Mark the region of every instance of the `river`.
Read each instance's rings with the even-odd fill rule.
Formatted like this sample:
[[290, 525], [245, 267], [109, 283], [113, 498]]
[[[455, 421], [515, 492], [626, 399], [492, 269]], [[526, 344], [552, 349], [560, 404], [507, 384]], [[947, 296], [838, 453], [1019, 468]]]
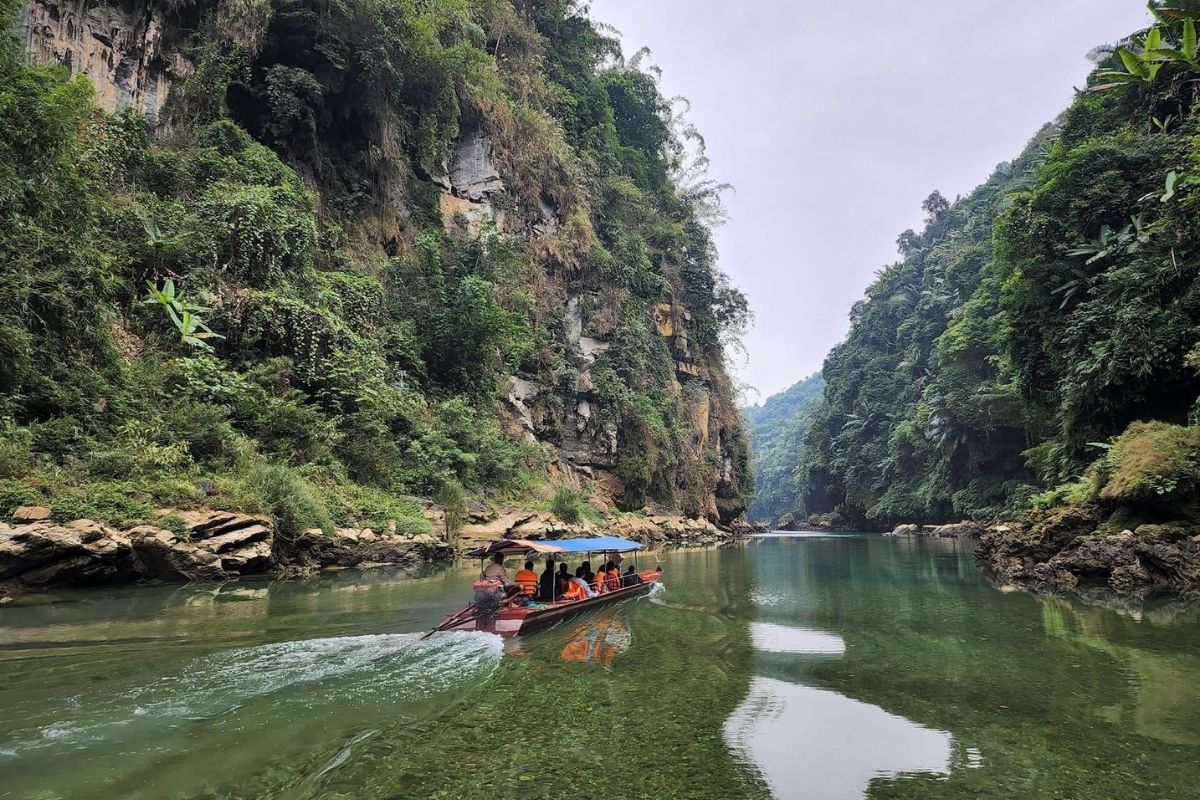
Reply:
[[968, 542], [845, 535], [764, 536], [730, 548], [664, 554], [665, 588], [542, 633], [506, 642], [487, 634], [444, 634], [419, 643], [418, 635], [464, 601], [472, 568], [348, 572], [300, 580], [64, 592], [0, 607], [0, 797], [50, 798], [722, 798], [1195, 798], [1200, 784], [1200, 613], [1178, 603], [1127, 610], [997, 590], [977, 572]]

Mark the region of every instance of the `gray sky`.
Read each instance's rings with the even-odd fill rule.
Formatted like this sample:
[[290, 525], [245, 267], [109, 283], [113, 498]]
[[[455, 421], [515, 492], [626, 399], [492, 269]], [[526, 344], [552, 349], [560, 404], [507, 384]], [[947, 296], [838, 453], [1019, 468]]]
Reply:
[[735, 184], [736, 193], [727, 197], [731, 220], [717, 235], [722, 267], [748, 295], [758, 320], [745, 342], [750, 356], [739, 377], [767, 396], [820, 369], [824, 356], [847, 332], [849, 306], [861, 296], [876, 269], [897, 259], [895, 239], [903, 229], [921, 227], [920, 202], [935, 188], [951, 199], [982, 182], [997, 163], [1014, 158], [1036, 130], [1065, 107], [1092, 67], [1084, 56], [1093, 46], [1115, 40], [1148, 24], [1145, 3], [1140, 0], [864, 0], [850, 3], [835, 0], [591, 0], [591, 16], [620, 30], [627, 56], [646, 45], [663, 73], [663, 91], [692, 100], [690, 117], [706, 138], [714, 178]]

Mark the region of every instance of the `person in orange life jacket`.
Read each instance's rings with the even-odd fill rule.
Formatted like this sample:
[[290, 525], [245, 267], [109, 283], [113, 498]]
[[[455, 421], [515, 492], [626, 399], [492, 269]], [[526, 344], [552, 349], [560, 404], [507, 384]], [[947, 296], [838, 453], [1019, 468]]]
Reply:
[[543, 602], [552, 602], [562, 593], [558, 591], [558, 584], [557, 577], [554, 570], [554, 560], [552, 556], [547, 556], [545, 565], [545, 569], [540, 578], [539, 586], [538, 599]]
[[588, 594], [582, 581], [572, 577], [567, 580], [562, 596], [562, 600], [573, 601], [579, 601], [587, 598]]
[[619, 569], [613, 561], [608, 561], [604, 570], [606, 591], [611, 591], [621, 588]]
[[590, 582], [589, 582], [595, 594], [602, 594], [607, 590], [606, 583], [606, 574], [604, 565], [602, 563]]
[[558, 582], [559, 593], [565, 594], [569, 588], [571, 576], [567, 562], [560, 562], [558, 573], [556, 575]]
[[523, 569], [517, 572], [515, 576], [515, 582], [520, 588], [521, 595], [527, 597], [532, 598], [536, 593], [538, 585], [538, 579], [537, 575], [533, 570], [533, 561], [525, 561]]

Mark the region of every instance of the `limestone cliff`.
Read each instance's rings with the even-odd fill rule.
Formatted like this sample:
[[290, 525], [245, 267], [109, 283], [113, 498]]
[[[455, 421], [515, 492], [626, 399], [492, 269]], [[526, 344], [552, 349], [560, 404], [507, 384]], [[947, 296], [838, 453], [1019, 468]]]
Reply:
[[168, 13], [167, 6], [148, 0], [120, 3], [98, 2], [94, 0], [39, 0], [23, 7], [19, 25], [30, 53], [36, 62], [62, 64], [74, 74], [86, 75], [95, 87], [97, 104], [110, 111], [130, 105], [152, 121], [157, 120], [174, 82], [190, 74], [193, 65], [179, 52], [179, 17]]
[[[678, 122], [650, 76], [633, 66], [596, 67], [613, 48], [574, 5], [469, 3], [469, 11], [426, 11], [430, 28], [414, 25], [400, 12], [385, 14], [352, 3], [325, 14], [302, 1], [203, 0], [187, 3], [124, 0], [35, 0], [23, 7], [18, 25], [35, 63], [62, 65], [93, 83], [97, 105], [110, 112], [132, 107], [161, 139], [183, 126], [230, 120], [271, 149], [306, 182], [316, 198], [316, 268], [364, 275], [396, 294], [409, 287], [388, 283], [386, 260], [408, 258], [419, 235], [441, 220], [437, 235], [456, 242], [496, 235], [513, 244], [528, 268], [524, 313], [536, 339], [533, 353], [503, 366], [495, 397], [506, 436], [540, 446], [549, 479], [586, 489], [597, 509], [675, 511], [729, 525], [742, 514], [748, 489], [746, 444], [722, 356], [721, 333], [727, 314], [716, 309], [724, 278], [716, 269], [708, 229], [673, 177], [684, 151], [669, 126]], [[263, 300], [235, 283], [217, 253], [215, 272], [193, 280], [208, 292], [227, 337], [217, 350], [246, 346], [247, 302]], [[335, 322], [374, 346], [388, 336], [348, 316]], [[568, 84], [598, 110], [590, 123], [564, 96]], [[322, 375], [287, 379], [327, 406], [312, 387]], [[443, 387], [420, 387], [432, 408], [451, 392]], [[570, 35], [596, 52], [571, 62], [580, 45], [559, 46]], [[420, 368], [391, 383], [406, 390], [420, 382]], [[339, 328], [321, 340], [326, 351], [347, 334]], [[291, 354], [284, 341], [270, 355]], [[188, 265], [171, 273], [186, 280]], [[242, 369], [253, 358], [239, 352]]]

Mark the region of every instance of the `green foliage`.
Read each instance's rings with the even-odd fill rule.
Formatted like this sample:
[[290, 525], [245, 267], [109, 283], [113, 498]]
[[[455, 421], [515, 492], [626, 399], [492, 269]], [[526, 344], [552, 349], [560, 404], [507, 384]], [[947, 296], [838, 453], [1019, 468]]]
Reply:
[[571, 524], [579, 522], [584, 516], [585, 501], [578, 491], [567, 486], [560, 486], [555, 491], [550, 502], [550, 510], [556, 517], [566, 523]]
[[1133, 423], [1112, 442], [1105, 455], [1094, 466], [1100, 499], [1128, 504], [1166, 505], [1184, 508], [1195, 501], [1200, 484], [1200, 428], [1186, 427], [1156, 421]]
[[751, 450], [753, 457], [755, 494], [747, 512], [750, 519], [770, 524], [786, 513], [805, 516], [801, 486], [796, 471], [803, 460], [804, 439], [811, 422], [812, 409], [819, 403], [824, 389], [823, 378], [819, 373], [808, 377], [766, 400], [762, 405], [743, 409], [743, 416], [750, 431]]
[[32, 436], [29, 430], [16, 425], [12, 418], [0, 418], [0, 478], [18, 478], [26, 474], [30, 466]]
[[[166, 279], [161, 290], [152, 283], [148, 282], [149, 297], [142, 303], [149, 304], [157, 304], [164, 308], [169, 318], [179, 333], [181, 342], [202, 349], [213, 349], [205, 340], [225, 338], [211, 331], [197, 314], [212, 310], [182, 300], [182, 295], [177, 293], [173, 279]], [[155, 226], [152, 233], [156, 238], [160, 238], [160, 233]]]
[[323, 501], [311, 485], [294, 469], [279, 464], [261, 464], [252, 468], [243, 488], [245, 495], [241, 501], [246, 507], [267, 514], [273, 519], [277, 535], [288, 538], [294, 538], [305, 530], [317, 528], [327, 535], [332, 533], [333, 521]]
[[[1094, 76], [1093, 88], [1114, 90], [1079, 94], [1056, 129], [1042, 132], [1015, 163], [1003, 166], [972, 194], [930, 216], [924, 233], [901, 236], [902, 261], [883, 270], [851, 315], [852, 331], [825, 363], [826, 394], [807, 439], [801, 473], [809, 510], [837, 509], [854, 519], [876, 525], [1018, 511], [1036, 485], [1059, 487], [1036, 495], [1037, 505], [1086, 501], [1099, 490], [1085, 472], [1096, 447], [1137, 420], [1185, 421], [1195, 406], [1200, 382], [1186, 359], [1195, 346], [1200, 318], [1200, 283], [1191, 265], [1200, 243], [1193, 216], [1200, 200], [1194, 190], [1198, 128], [1193, 107], [1194, 17], [1154, 4], [1159, 25], [1124, 42]], [[1109, 494], [1132, 502], [1171, 492], [1188, 468], [1178, 463], [1160, 475], [1156, 466], [1118, 480]]]
[[1056, 488], [1035, 494], [1030, 501], [1031, 507], [1039, 509], [1046, 509], [1062, 505], [1081, 505], [1086, 504], [1096, 499], [1097, 493], [1095, 482], [1086, 478], [1060, 485]]
[[177, 538], [187, 540], [190, 536], [190, 530], [184, 517], [178, 514], [171, 513], [160, 516], [156, 522], [157, 526], [164, 529], [172, 532]]
[[[409, 492], [448, 497], [452, 521], [469, 493], [527, 491], [543, 468], [541, 451], [504, 433], [497, 396], [509, 374], [563, 387], [581, 378], [573, 343], [563, 344], [563, 296], [582, 298], [616, 321], [612, 348], [596, 363], [594, 408], [618, 439], [617, 471], [628, 480], [630, 506], [708, 496], [719, 481], [724, 455], [739, 465], [721, 496], [735, 512], [747, 480], [736, 420], [726, 408], [724, 453], [711, 442], [691, 442], [671, 342], [653, 329], [656, 308], [686, 306], [691, 355], [712, 377], [714, 410], [727, 400], [721, 343], [747, 323], [747, 303], [716, 267], [709, 221], [719, 209], [721, 187], [705, 177], [703, 157], [688, 165], [685, 142], [702, 143], [636, 56], [627, 62], [575, 2], [538, 3], [528, 9], [469, 0], [382, 0], [334, 5], [307, 0], [202, 4], [188, 18], [191, 75], [175, 84], [159, 129], [131, 108], [110, 116], [94, 107], [88, 82], [57, 68], [30, 67], [11, 36], [0, 47], [0, 399], [0, 478], [68, 512], [147, 522], [154, 506], [210, 503], [271, 512], [286, 534], [317, 523], [396, 519], [424, 531], [424, 519], [395, 499]], [[463, 131], [486, 131], [507, 191], [492, 200], [507, 224], [443, 225], [438, 182]], [[547, 391], [547, 414], [564, 399]]]

